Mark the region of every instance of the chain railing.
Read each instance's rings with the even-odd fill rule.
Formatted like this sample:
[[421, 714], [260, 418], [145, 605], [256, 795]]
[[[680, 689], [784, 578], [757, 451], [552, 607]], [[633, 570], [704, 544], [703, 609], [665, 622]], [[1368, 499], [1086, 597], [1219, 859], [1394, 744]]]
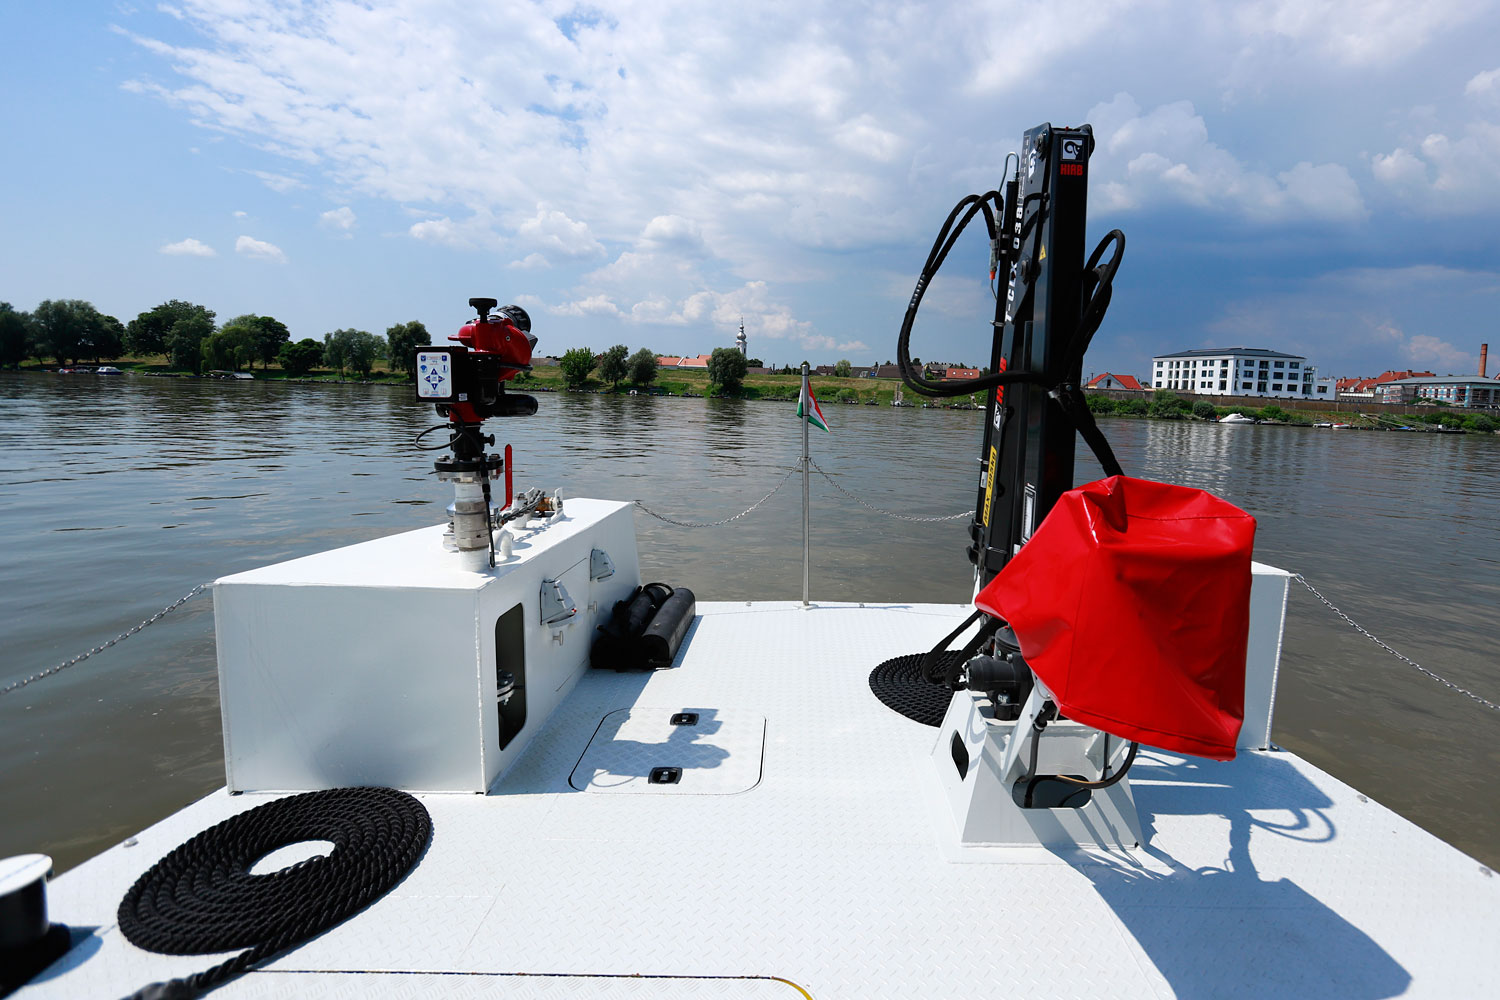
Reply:
[[639, 500], [634, 501], [635, 505], [648, 515], [664, 522], [678, 526], [693, 528], [720, 526], [746, 516], [767, 502], [798, 470], [794, 467], [788, 471], [770, 492], [743, 511], [721, 520], [706, 522], [693, 522], [678, 520], [652, 510]]
[[1427, 677], [1458, 693], [1463, 695], [1494, 711], [1500, 711], [1500, 706], [1452, 682], [1419, 664], [1382, 641], [1335, 606], [1300, 574], [1292, 574], [1292, 578], [1298, 581], [1315, 597], [1337, 616], [1359, 633], [1389, 653]]
[[938, 516], [918, 516], [899, 513], [876, 507], [848, 491], [814, 461], [809, 459], [811, 465], [836, 491], [857, 504], [873, 512], [896, 519], [915, 522], [940, 522], [960, 519], [972, 516], [972, 511], [963, 511], [955, 514]]
[[[135, 626], [77, 656], [0, 688], [0, 696], [7, 695], [34, 682], [56, 674], [89, 658], [140, 632], [203, 592], [208, 584], [200, 584]], [[1300, 574], [1290, 574], [1326, 607], [1357, 632], [1421, 674], [1493, 711], [1500, 712], [1500, 705], [1454, 683], [1399, 652], [1366, 629], [1337, 607]], [[645, 513], [666, 523], [689, 528], [721, 526], [748, 515], [764, 504], [782, 488], [799, 469], [790, 468], [768, 493], [746, 509], [729, 517], [709, 522], [692, 522], [675, 519], [652, 510], [639, 500], [634, 503]], [[903, 520], [922, 522], [941, 522], [969, 516], [967, 511], [952, 515], [926, 517], [904, 514], [875, 507], [843, 488], [824, 470], [809, 458], [808, 464], [843, 496], [876, 513]]]
[[[809, 460], [812, 469], [825, 479], [838, 493], [869, 511], [885, 516], [906, 521], [928, 523], [951, 521], [972, 516], [972, 511], [963, 511], [955, 514], [938, 516], [922, 516], [906, 514], [877, 507], [852, 493], [840, 484], [825, 470], [814, 461]], [[720, 520], [705, 522], [694, 522], [679, 520], [653, 510], [639, 500], [634, 501], [635, 505], [651, 517], [673, 525], [692, 528], [720, 526], [741, 518], [756, 510], [776, 494], [799, 469], [792, 467], [769, 493], [741, 512]]]
[[0, 696], [6, 695], [36, 681], [55, 674], [115, 645], [158, 621], [170, 612], [203, 592], [208, 584], [199, 584], [187, 593], [140, 623], [109, 640], [73, 658], [14, 682], [0, 689]]

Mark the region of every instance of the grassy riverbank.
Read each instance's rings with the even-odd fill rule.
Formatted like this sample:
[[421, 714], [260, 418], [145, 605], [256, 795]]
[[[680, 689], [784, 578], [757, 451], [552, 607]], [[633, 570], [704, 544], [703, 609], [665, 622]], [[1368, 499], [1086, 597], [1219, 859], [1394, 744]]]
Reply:
[[[1403, 414], [1375, 413], [1344, 409], [1286, 409], [1274, 403], [1264, 406], [1216, 406], [1202, 399], [1192, 402], [1164, 389], [1147, 396], [1119, 400], [1102, 394], [1088, 394], [1089, 407], [1096, 415], [1159, 420], [1212, 420], [1237, 412], [1265, 423], [1304, 427], [1332, 423], [1359, 429], [1433, 431], [1443, 430], [1487, 433], [1500, 431], [1500, 420], [1493, 415], [1435, 405], [1427, 412]], [[515, 380], [514, 388], [523, 391], [661, 395], [684, 397], [730, 396], [748, 400], [795, 401], [801, 388], [799, 374], [750, 374], [736, 393], [726, 393], [710, 383], [706, 371], [662, 369], [653, 383], [639, 384], [626, 380], [614, 385], [591, 376], [581, 386], [569, 391], [559, 366], [541, 366]], [[897, 380], [814, 376], [815, 391], [823, 405], [891, 405], [901, 384]], [[274, 365], [253, 371], [255, 380], [309, 383], [342, 383], [411, 385], [405, 373], [392, 372], [386, 362], [378, 361], [368, 376], [328, 369], [317, 369], [295, 376]], [[150, 376], [193, 377], [192, 373], [172, 368], [164, 358], [124, 358], [113, 363], [122, 370]], [[906, 390], [904, 400], [910, 406], [978, 410], [984, 407], [983, 393], [931, 401]], [[28, 365], [23, 370], [43, 370], [43, 365]]]
[[1274, 403], [1261, 407], [1241, 405], [1217, 406], [1202, 398], [1192, 401], [1166, 390], [1155, 390], [1150, 397], [1118, 399], [1098, 394], [1088, 395], [1089, 409], [1096, 414], [1171, 420], [1214, 420], [1233, 414], [1251, 417], [1263, 423], [1297, 426], [1344, 425], [1357, 429], [1404, 431], [1454, 431], [1493, 433], [1500, 429], [1500, 420], [1491, 414], [1437, 405], [1422, 413], [1376, 413], [1335, 409], [1287, 409]]
[[[796, 400], [800, 389], [800, 375], [748, 374], [739, 392], [727, 393], [710, 384], [706, 371], [661, 369], [655, 382], [639, 384], [626, 380], [614, 385], [592, 376], [574, 391], [598, 393], [631, 393], [701, 397], [726, 395], [753, 400]], [[838, 403], [890, 405], [900, 383], [894, 380], [815, 376], [815, 390], [822, 404]], [[320, 368], [301, 375], [291, 375], [275, 364], [253, 370], [254, 379], [263, 381], [342, 382], [401, 384], [411, 382], [405, 374], [390, 371], [388, 363], [378, 360], [369, 376]], [[194, 377], [191, 372], [173, 368], [163, 357], [149, 358], [122, 358], [111, 363], [124, 371], [162, 377]], [[520, 390], [523, 386], [533, 391], [564, 391], [566, 387], [561, 368], [555, 366], [537, 366], [531, 374], [518, 377], [513, 384]], [[982, 406], [982, 393], [932, 403], [963, 408]], [[26, 365], [22, 369], [39, 370], [56, 366]], [[920, 404], [923, 400], [907, 392], [907, 400]]]

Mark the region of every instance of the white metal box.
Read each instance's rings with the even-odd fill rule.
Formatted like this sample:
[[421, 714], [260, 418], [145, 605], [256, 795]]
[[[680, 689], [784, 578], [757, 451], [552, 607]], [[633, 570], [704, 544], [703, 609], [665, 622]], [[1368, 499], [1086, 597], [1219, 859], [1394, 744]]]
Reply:
[[[518, 755], [586, 668], [595, 627], [640, 581], [630, 504], [576, 498], [565, 502], [564, 514], [513, 532], [513, 555], [494, 570], [466, 571], [458, 555], [442, 548], [443, 526], [420, 529], [223, 578], [213, 588], [227, 783], [230, 791], [305, 790], [370, 783], [414, 791], [485, 791]], [[542, 622], [542, 584], [560, 580], [578, 613], [552, 626]], [[502, 672], [516, 677], [518, 690], [502, 716], [497, 685]], [[613, 574], [592, 556], [596, 549], [607, 553]]]

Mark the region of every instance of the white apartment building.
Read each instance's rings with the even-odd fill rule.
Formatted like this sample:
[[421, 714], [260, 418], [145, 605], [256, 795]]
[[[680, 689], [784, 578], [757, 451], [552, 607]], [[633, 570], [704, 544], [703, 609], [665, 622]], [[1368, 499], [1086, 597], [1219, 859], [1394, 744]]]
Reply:
[[1310, 398], [1332, 398], [1332, 380], [1315, 378], [1316, 369], [1308, 364], [1305, 357], [1259, 348], [1233, 347], [1184, 351], [1154, 357], [1151, 375], [1152, 389], [1171, 389], [1203, 395], [1252, 396]]

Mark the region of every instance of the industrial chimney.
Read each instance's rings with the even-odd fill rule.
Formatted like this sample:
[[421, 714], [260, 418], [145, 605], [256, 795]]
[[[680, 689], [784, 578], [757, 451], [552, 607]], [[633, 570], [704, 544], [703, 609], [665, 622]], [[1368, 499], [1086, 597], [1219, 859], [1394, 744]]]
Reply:
[[1479, 358], [1479, 374], [1480, 378], [1487, 378], [1487, 343], [1482, 343]]

